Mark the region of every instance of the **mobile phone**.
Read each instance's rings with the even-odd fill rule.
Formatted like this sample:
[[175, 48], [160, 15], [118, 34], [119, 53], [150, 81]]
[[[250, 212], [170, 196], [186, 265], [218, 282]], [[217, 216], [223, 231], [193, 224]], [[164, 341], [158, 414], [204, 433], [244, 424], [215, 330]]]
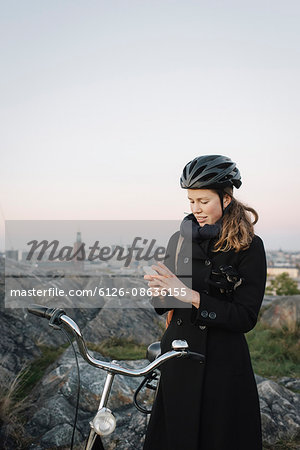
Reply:
[[157, 275], [157, 272], [149, 266], [147, 265], [143, 266], [143, 268], [144, 272], [148, 275]]

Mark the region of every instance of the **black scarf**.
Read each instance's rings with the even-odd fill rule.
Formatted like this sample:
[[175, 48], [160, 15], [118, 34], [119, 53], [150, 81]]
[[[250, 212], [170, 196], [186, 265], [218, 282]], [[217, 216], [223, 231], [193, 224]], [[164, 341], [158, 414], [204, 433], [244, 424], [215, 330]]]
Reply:
[[224, 210], [222, 217], [214, 224], [205, 224], [202, 228], [199, 224], [193, 213], [191, 213], [185, 217], [181, 223], [180, 228], [180, 234], [185, 238], [192, 239], [193, 242], [199, 243], [205, 240], [213, 238], [218, 237], [221, 231], [224, 214], [227, 213], [232, 203], [229, 204]]
[[221, 230], [222, 222], [222, 218], [218, 220], [215, 224], [206, 224], [202, 227], [200, 226], [195, 217], [194, 214], [191, 213], [182, 220], [180, 227], [180, 234], [185, 238], [192, 239], [193, 242], [199, 243], [205, 240], [213, 238], [218, 236]]

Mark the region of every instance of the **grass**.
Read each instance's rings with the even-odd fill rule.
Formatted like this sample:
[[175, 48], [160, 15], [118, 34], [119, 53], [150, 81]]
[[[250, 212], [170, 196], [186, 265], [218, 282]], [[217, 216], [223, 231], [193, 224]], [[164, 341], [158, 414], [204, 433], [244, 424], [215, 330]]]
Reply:
[[30, 441], [26, 436], [24, 430], [24, 421], [23, 414], [29, 405], [25, 396], [22, 400], [16, 398], [22, 383], [22, 377], [23, 369], [13, 378], [5, 380], [1, 380], [0, 391], [0, 422], [2, 442], [1, 444], [4, 449], [13, 447], [16, 448], [27, 448], [26, 445], [29, 445]]
[[37, 358], [26, 367], [20, 374], [18, 388], [15, 396], [16, 400], [20, 400], [26, 397], [30, 392], [33, 388], [43, 376], [46, 370], [51, 364], [57, 360], [57, 359], [70, 344], [67, 343], [59, 347], [50, 347], [43, 345], [38, 346], [41, 351], [41, 356]]
[[104, 356], [119, 360], [128, 360], [145, 359], [146, 355], [147, 345], [138, 344], [134, 339], [124, 338], [112, 337], [103, 340], [100, 344], [87, 343], [87, 347], [91, 350], [96, 351], [100, 353]]
[[44, 345], [39, 345], [41, 352], [41, 356], [37, 358], [26, 367], [25, 367], [13, 378], [1, 381], [0, 390], [0, 424], [7, 436], [8, 442], [2, 442], [2, 448], [27, 448], [32, 440], [26, 434], [24, 428], [24, 424], [26, 420], [26, 411], [32, 405], [28, 399], [28, 395], [35, 385], [43, 376], [46, 370], [63, 352], [69, 344], [68, 343], [58, 348], [48, 347]]
[[255, 373], [264, 377], [275, 379], [285, 376], [292, 377], [300, 377], [300, 330], [299, 328], [294, 331], [289, 330], [286, 328], [280, 329], [268, 328], [259, 322], [255, 328], [246, 334], [246, 336], [251, 355], [252, 363]]

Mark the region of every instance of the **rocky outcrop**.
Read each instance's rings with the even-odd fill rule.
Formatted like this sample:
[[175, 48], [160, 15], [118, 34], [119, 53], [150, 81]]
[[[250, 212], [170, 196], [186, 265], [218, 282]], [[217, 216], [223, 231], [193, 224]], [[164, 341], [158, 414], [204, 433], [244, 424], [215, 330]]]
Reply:
[[[60, 359], [57, 367], [49, 372], [32, 394], [30, 400], [36, 405], [29, 410], [31, 418], [27, 421], [26, 430], [28, 434], [34, 438], [30, 448], [34, 450], [47, 449], [60, 446], [68, 446], [70, 443], [75, 412], [77, 385], [77, 373], [71, 348], [69, 348]], [[146, 426], [146, 416], [136, 410], [132, 403], [133, 393], [141, 382], [141, 378], [116, 375], [108, 405], [113, 410], [117, 421], [117, 428], [111, 436], [102, 439], [106, 449], [117, 449], [141, 448]], [[94, 416], [97, 410], [104, 385], [106, 373], [89, 365], [81, 358], [79, 359], [81, 382], [81, 392], [76, 437], [76, 443], [83, 443], [89, 431], [89, 422]], [[121, 365], [133, 368], [143, 367], [149, 362], [145, 360], [137, 361], [120, 361]], [[146, 402], [154, 393], [150, 392], [140, 398]], [[99, 354], [94, 353], [95, 357], [104, 360], [108, 360]]]
[[[49, 370], [28, 399], [25, 408], [28, 420], [27, 435], [23, 437], [26, 442], [32, 436], [34, 440], [32, 448], [55, 448], [59, 446], [69, 446], [72, 431], [76, 393], [76, 374], [73, 356], [68, 348], [61, 360], [56, 363], [56, 368]], [[13, 380], [23, 367], [40, 355], [39, 344], [50, 346], [59, 346], [66, 342], [64, 336], [49, 326], [49, 321], [28, 314], [27, 308], [4, 308], [4, 295], [3, 272], [0, 267], [1, 276], [0, 291], [1, 310], [0, 321], [2, 336], [0, 343], [0, 375], [2, 382], [7, 384], [7, 380]], [[65, 309], [66, 313], [75, 320], [91, 342], [98, 343], [105, 337], [117, 336], [131, 338], [139, 342], [148, 344], [152, 341], [157, 340], [161, 333], [160, 320], [163, 324], [165, 319], [156, 315], [145, 299], [129, 298], [126, 307], [121, 309], [115, 299], [103, 298], [102, 306], [108, 306], [102, 315], [100, 308], [75, 308]], [[116, 376], [110, 402], [114, 409], [118, 422], [118, 432], [110, 438], [106, 448], [116, 448], [120, 433], [127, 445], [133, 434], [137, 449], [144, 435], [146, 417], [137, 411], [132, 404], [132, 394], [141, 381], [141, 378], [127, 378]], [[80, 358], [82, 383], [81, 400], [76, 437], [76, 442], [83, 442], [89, 430], [89, 421], [94, 415], [97, 408], [106, 373], [89, 366]], [[18, 448], [17, 443], [11, 438], [9, 428], [2, 426], [1, 443], [6, 442], [4, 449]], [[49, 307], [60, 307], [59, 299], [43, 298], [37, 302]], [[145, 365], [147, 361], [128, 361], [126, 366], [137, 367]], [[131, 280], [112, 280], [112, 287], [119, 283], [121, 288]], [[78, 284], [76, 279], [69, 282]], [[133, 281], [132, 286], [137, 282]]]
[[104, 305], [98, 315], [87, 324], [84, 330], [83, 329], [85, 338], [88, 342], [97, 343], [106, 338], [115, 337], [136, 340], [139, 344], [148, 344], [161, 338], [162, 330], [165, 326], [165, 318], [157, 315], [150, 303], [149, 298], [145, 295], [133, 295], [132, 292], [137, 294], [141, 292], [141, 288], [145, 288], [145, 283], [143, 279], [131, 277], [127, 278], [116, 277], [105, 281], [105, 285], [110, 281], [110, 293], [112, 293], [114, 288], [118, 292], [121, 290], [128, 293], [122, 297], [110, 296], [104, 296]]
[[163, 328], [165, 327], [165, 318], [157, 315], [153, 308], [146, 307], [142, 308], [131, 302], [131, 307], [121, 309], [116, 307], [117, 300], [110, 300], [94, 319], [87, 324], [83, 332], [86, 340], [93, 343], [98, 343], [105, 338], [116, 337], [135, 340], [139, 343], [148, 345], [152, 342], [159, 340], [161, 337]]
[[[27, 424], [26, 431], [35, 438], [30, 449], [36, 450], [47, 449], [57, 446], [68, 446], [71, 438], [75, 410], [77, 381], [77, 377], [73, 354], [70, 347], [60, 359], [58, 365], [45, 376], [39, 386], [35, 389], [30, 400], [36, 402]], [[300, 395], [275, 382], [256, 376], [260, 399], [264, 442], [272, 447], [276, 442], [292, 439], [300, 432]], [[119, 450], [142, 449], [147, 422], [147, 417], [135, 409], [132, 403], [133, 394], [142, 379], [116, 375], [108, 406], [113, 410], [117, 420], [117, 427], [113, 434], [108, 437], [102, 439], [106, 450]], [[83, 442], [89, 430], [89, 421], [93, 418], [97, 408], [103, 388], [106, 373], [90, 366], [80, 358], [79, 362], [81, 370], [81, 395], [76, 438], [77, 443]], [[147, 365], [147, 359], [137, 361], [120, 361], [120, 365], [135, 368]], [[141, 398], [148, 409], [153, 399], [153, 391], [144, 394]], [[282, 383], [300, 382], [300, 380], [283, 378]], [[99, 359], [108, 360], [97, 354], [93, 354]]]
[[283, 377], [278, 380], [278, 383], [295, 392], [300, 394], [300, 379], [298, 378], [287, 377]]
[[[38, 345], [41, 344], [48, 346], [61, 346], [65, 341], [64, 336], [49, 326], [49, 321], [29, 314], [26, 309], [1, 309], [0, 320], [1, 337], [0, 344], [0, 380], [11, 379], [17, 375], [27, 364], [41, 354]], [[85, 310], [79, 309], [73, 309], [71, 310], [66, 310], [67, 314], [71, 317], [83, 328], [100, 310], [89, 309]]]
[[292, 296], [281, 296], [277, 299], [273, 301], [269, 307], [264, 311], [261, 317], [261, 322], [270, 327], [279, 328], [286, 326], [290, 331], [295, 331], [300, 322], [300, 295], [294, 295]]
[[269, 445], [273, 445], [279, 441], [286, 441], [291, 440], [298, 436], [300, 431], [300, 395], [295, 393], [273, 381], [260, 378], [258, 381], [258, 391], [260, 399], [261, 415], [262, 419], [263, 441]]
[[0, 341], [0, 378], [2, 383], [6, 383], [22, 370], [22, 368], [30, 361], [40, 355], [40, 351], [30, 335], [24, 331], [24, 322], [16, 316], [10, 311], [7, 312], [2, 310], [0, 317], [1, 338]]

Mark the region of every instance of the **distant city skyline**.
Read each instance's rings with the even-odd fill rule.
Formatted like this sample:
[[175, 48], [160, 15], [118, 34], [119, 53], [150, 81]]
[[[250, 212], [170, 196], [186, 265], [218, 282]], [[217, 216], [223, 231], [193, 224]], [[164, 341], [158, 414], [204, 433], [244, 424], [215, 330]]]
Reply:
[[298, 195], [300, 191], [300, 153], [299, 148], [300, 96], [299, 81], [300, 3], [295, 1], [273, 2], [255, 0], [251, 3], [234, 1], [208, 2], [156, 0], [140, 1], [58, 2], [29, 0], [25, 2], [2, 3], [0, 22], [3, 38], [0, 43], [2, 59], [0, 94], [2, 167], [0, 181], [0, 249], [4, 250], [4, 220], [182, 220], [189, 207], [186, 191], [180, 188], [179, 180], [184, 164], [200, 154], [223, 154], [235, 161], [241, 173], [243, 185], [235, 193], [236, 197], [258, 211], [259, 220], [254, 230], [263, 238], [266, 249], [300, 250], [300, 212]]

